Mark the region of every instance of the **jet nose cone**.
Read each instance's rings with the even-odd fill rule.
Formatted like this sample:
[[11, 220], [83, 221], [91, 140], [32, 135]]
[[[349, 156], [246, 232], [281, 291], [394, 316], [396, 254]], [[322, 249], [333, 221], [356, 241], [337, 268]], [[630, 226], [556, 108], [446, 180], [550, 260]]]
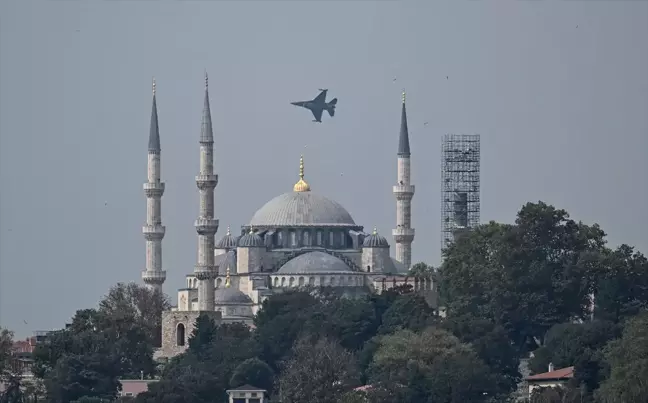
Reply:
[[298, 106], [298, 102], [290, 102], [291, 106], [292, 105]]

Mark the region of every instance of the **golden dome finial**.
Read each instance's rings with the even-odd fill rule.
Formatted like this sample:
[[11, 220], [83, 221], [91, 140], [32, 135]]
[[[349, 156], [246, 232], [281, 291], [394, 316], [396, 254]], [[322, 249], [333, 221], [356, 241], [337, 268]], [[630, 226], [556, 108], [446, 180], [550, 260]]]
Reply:
[[227, 231], [226, 235], [229, 236], [231, 235], [230, 227], [228, 224]]
[[402, 91], [402, 103], [405, 104], [406, 100], [406, 93], [404, 88]]
[[226, 272], [225, 287], [228, 288], [231, 286], [230, 272], [230, 268], [228, 264], [228, 266], [226, 270]]
[[375, 226], [372, 233], [373, 236], [374, 234], [374, 236], [378, 234], [377, 229]]
[[299, 181], [295, 184], [293, 188], [295, 192], [305, 192], [310, 191], [310, 187], [308, 183], [304, 180], [304, 163], [303, 156], [304, 155], [300, 156], [300, 164], [299, 177], [300, 177]]
[[152, 80], [152, 92], [154, 96], [156, 93], [156, 84], [155, 77], [153, 77]]

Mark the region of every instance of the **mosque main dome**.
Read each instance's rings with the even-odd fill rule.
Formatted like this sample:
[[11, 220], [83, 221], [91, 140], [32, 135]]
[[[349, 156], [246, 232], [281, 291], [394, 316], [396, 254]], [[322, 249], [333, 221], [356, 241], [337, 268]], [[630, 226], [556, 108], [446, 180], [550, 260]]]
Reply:
[[310, 226], [327, 227], [338, 227], [357, 226], [346, 209], [338, 203], [323, 196], [311, 192], [310, 187], [304, 179], [303, 157], [300, 162], [300, 179], [294, 186], [293, 192], [281, 194], [268, 202], [255, 213], [250, 221], [249, 226], [257, 228], [266, 228]]

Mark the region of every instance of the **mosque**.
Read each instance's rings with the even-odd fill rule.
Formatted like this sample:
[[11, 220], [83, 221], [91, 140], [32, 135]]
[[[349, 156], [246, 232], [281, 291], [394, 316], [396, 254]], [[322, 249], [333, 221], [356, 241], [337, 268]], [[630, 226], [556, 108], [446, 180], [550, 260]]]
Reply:
[[[253, 214], [248, 224], [242, 226], [237, 236], [228, 228], [223, 238], [215, 239], [219, 224], [214, 211], [214, 191], [219, 179], [213, 170], [213, 136], [207, 76], [205, 76], [204, 105], [200, 138], [200, 169], [195, 181], [200, 193], [200, 210], [195, 225], [198, 236], [198, 260], [191, 275], [187, 273], [185, 287], [178, 290], [176, 307], [162, 315], [162, 347], [155, 356], [170, 357], [184, 351], [198, 314], [208, 314], [218, 323], [244, 322], [251, 325], [254, 316], [268, 296], [285, 290], [309, 287], [332, 287], [349, 296], [376, 293], [409, 282], [418, 292], [434, 293], [431, 278], [407, 278], [407, 272], [411, 264], [411, 247], [415, 233], [411, 225], [411, 201], [416, 188], [410, 183], [410, 149], [404, 93], [397, 156], [397, 184], [392, 187], [396, 200], [397, 222], [392, 234], [395, 245], [395, 258], [391, 257], [389, 241], [375, 230], [367, 233], [339, 203], [313, 191], [305, 176], [304, 159], [300, 159], [299, 178], [290, 191], [282, 194], [269, 201]], [[161, 179], [161, 152], [154, 82], [148, 153], [148, 180], [144, 185], [147, 202], [147, 221], [143, 231], [146, 242], [146, 268], [141, 277], [148, 287], [161, 290], [167, 274], [162, 269], [162, 242], [165, 232], [161, 217], [161, 200], [165, 187]]]

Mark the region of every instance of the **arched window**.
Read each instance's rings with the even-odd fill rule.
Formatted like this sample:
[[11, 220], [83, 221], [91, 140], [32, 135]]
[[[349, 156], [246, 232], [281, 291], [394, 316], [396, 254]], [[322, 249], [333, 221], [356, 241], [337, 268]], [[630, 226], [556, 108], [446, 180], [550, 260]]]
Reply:
[[313, 277], [309, 277], [309, 286], [314, 286], [315, 284], [315, 278]]
[[289, 287], [294, 287], [295, 280], [294, 277], [290, 277], [289, 282]]
[[274, 279], [274, 285], [276, 288], [279, 284], [279, 279], [280, 278], [276, 277]]
[[284, 277], [282, 277], [281, 280], [281, 286], [284, 287], [286, 282], [286, 278]]
[[316, 234], [316, 245], [319, 246], [323, 246], [323, 234], [321, 230], [318, 230]]
[[176, 336], [176, 342], [177, 346], [184, 346], [185, 344], [185, 328], [184, 324], [181, 323], [177, 325]]
[[302, 235], [302, 245], [305, 246], [311, 246], [310, 233], [308, 230], [304, 230], [303, 234]]
[[320, 279], [320, 284], [318, 284], [322, 287], [326, 285], [326, 278], [323, 276], [321, 276]]
[[295, 231], [291, 231], [290, 234], [291, 245], [292, 247], [296, 247], [298, 246], [297, 239], [297, 235]]
[[222, 284], [222, 279], [220, 278], [218, 278], [216, 282], [216, 288], [220, 288]]
[[330, 280], [330, 284], [331, 286], [335, 286], [336, 282], [336, 281], [335, 277], [331, 277]]
[[299, 287], [303, 287], [305, 285], [305, 281], [303, 277], [299, 277], [298, 281]]

